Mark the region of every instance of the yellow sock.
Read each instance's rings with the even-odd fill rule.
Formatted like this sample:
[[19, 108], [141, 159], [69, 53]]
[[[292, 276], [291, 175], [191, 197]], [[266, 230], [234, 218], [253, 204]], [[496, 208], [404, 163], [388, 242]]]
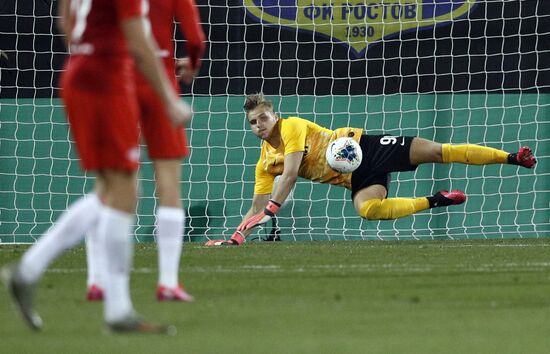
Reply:
[[429, 204], [428, 199], [424, 197], [425, 198], [392, 198], [380, 200], [381, 199], [372, 199], [365, 202], [360, 206], [360, 216], [370, 220], [386, 220], [395, 219], [410, 215], [416, 212], [424, 210], [429, 208]]
[[504, 151], [488, 147], [471, 144], [452, 145], [450, 144], [442, 144], [442, 158], [444, 163], [458, 162], [460, 163], [476, 165], [497, 164], [504, 164], [508, 162], [508, 153]]

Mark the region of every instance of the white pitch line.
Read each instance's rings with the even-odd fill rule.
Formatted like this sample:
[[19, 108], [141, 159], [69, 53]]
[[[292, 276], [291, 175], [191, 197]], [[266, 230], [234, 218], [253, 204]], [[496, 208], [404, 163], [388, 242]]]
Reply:
[[[488, 247], [492, 248], [493, 247], [510, 248], [514, 248], [545, 247], [550, 247], [550, 244], [498, 244], [490, 245], [470, 244], [454, 245], [450, 244], [448, 245], [430, 244], [426, 246], [429, 247], [438, 247], [442, 246], [442, 248], [462, 248], [479, 247], [479, 248], [483, 247], [487, 248]], [[448, 242], [452, 242], [454, 241], [450, 241]], [[418, 245], [421, 246], [423, 245]]]
[[[409, 247], [426, 248], [533, 248], [550, 247], [550, 238], [549, 243], [533, 244], [487, 244], [471, 243], [463, 244], [461, 240], [455, 241], [451, 240], [433, 241], [431, 240], [424, 244], [424, 240], [414, 240], [403, 240], [398, 243], [392, 243], [395, 241], [387, 241], [365, 240], [364, 243], [372, 243], [365, 245], [358, 242], [358, 247], [365, 248], [386, 248], [393, 249]], [[212, 246], [193, 246], [197, 249], [212, 249]], [[305, 244], [309, 241], [305, 241], [300, 244]], [[383, 244], [387, 242], [393, 242], [390, 244]], [[349, 246], [354, 248], [354, 243]], [[322, 241], [326, 243], [331, 241]], [[344, 241], [336, 241], [339, 242], [346, 242]], [[250, 243], [256, 243], [255, 241]], [[291, 241], [287, 243], [294, 242]]]
[[[331, 271], [346, 272], [359, 272], [412, 273], [423, 273], [436, 272], [442, 269], [440, 264], [405, 264], [388, 263], [384, 264], [357, 264], [309, 265], [289, 267], [278, 265], [245, 265], [234, 267], [220, 266], [200, 267], [196, 266], [182, 267], [181, 271], [187, 274], [192, 273], [279, 273], [283, 272], [294, 273]], [[486, 272], [519, 271], [529, 272], [550, 270], [550, 262], [526, 262], [524, 263], [490, 263], [473, 265], [467, 264], [462, 264], [446, 265], [445, 271], [468, 272]], [[87, 268], [51, 268], [47, 272], [64, 274], [75, 273], [85, 273]], [[152, 268], [143, 267], [139, 268], [134, 268], [131, 272], [141, 274], [152, 274], [157, 273], [157, 268]]]

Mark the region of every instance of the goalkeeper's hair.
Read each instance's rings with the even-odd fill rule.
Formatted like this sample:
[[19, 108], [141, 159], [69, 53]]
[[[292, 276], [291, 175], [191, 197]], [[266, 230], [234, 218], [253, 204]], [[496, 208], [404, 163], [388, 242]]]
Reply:
[[273, 109], [273, 103], [264, 96], [263, 93], [259, 92], [259, 93], [252, 94], [247, 96], [246, 99], [245, 103], [243, 107], [247, 115], [248, 115], [249, 111], [253, 110], [259, 106], [263, 105], [271, 109]]

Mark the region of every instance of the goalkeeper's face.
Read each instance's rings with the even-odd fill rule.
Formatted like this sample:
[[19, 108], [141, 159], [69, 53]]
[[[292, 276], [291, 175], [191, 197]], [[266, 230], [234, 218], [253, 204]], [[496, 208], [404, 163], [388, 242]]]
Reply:
[[259, 106], [248, 112], [247, 118], [249, 122], [251, 129], [255, 135], [262, 139], [266, 140], [272, 137], [272, 135], [275, 131], [275, 127], [279, 118], [273, 111], [273, 109], [269, 107], [263, 105], [259, 105]]

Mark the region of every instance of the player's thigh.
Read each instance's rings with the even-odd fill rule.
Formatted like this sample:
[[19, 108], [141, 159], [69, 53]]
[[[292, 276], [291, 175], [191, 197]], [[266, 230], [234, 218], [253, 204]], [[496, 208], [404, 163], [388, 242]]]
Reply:
[[102, 199], [103, 204], [112, 208], [134, 214], [137, 201], [137, 175], [136, 171], [127, 171], [115, 169], [102, 169], [97, 171], [97, 182], [101, 185], [103, 198]]
[[411, 141], [410, 154], [410, 161], [412, 165], [418, 165], [424, 163], [437, 163], [442, 162], [442, 145], [436, 142], [421, 138], [416, 137]]
[[137, 104], [134, 97], [125, 95], [100, 95], [84, 91], [73, 90], [64, 94], [64, 100], [68, 116], [69, 125], [79, 154], [83, 170], [93, 170], [112, 169], [130, 172], [137, 170], [139, 162], [139, 133], [137, 115]]
[[188, 155], [187, 140], [184, 127], [174, 127], [165, 110], [164, 105], [154, 92], [150, 92], [148, 88], [143, 88], [139, 90], [140, 123], [141, 133], [147, 146], [148, 155], [152, 159], [180, 159]]
[[357, 212], [360, 213], [360, 208], [363, 203], [369, 200], [376, 199], [385, 199], [387, 196], [387, 189], [384, 185], [378, 184], [373, 184], [358, 191], [354, 194], [353, 201], [354, 206]]
[[180, 191], [181, 171], [182, 166], [180, 159], [155, 159], [153, 162], [155, 173], [155, 177], [157, 196], [162, 206], [175, 207], [181, 207]]

